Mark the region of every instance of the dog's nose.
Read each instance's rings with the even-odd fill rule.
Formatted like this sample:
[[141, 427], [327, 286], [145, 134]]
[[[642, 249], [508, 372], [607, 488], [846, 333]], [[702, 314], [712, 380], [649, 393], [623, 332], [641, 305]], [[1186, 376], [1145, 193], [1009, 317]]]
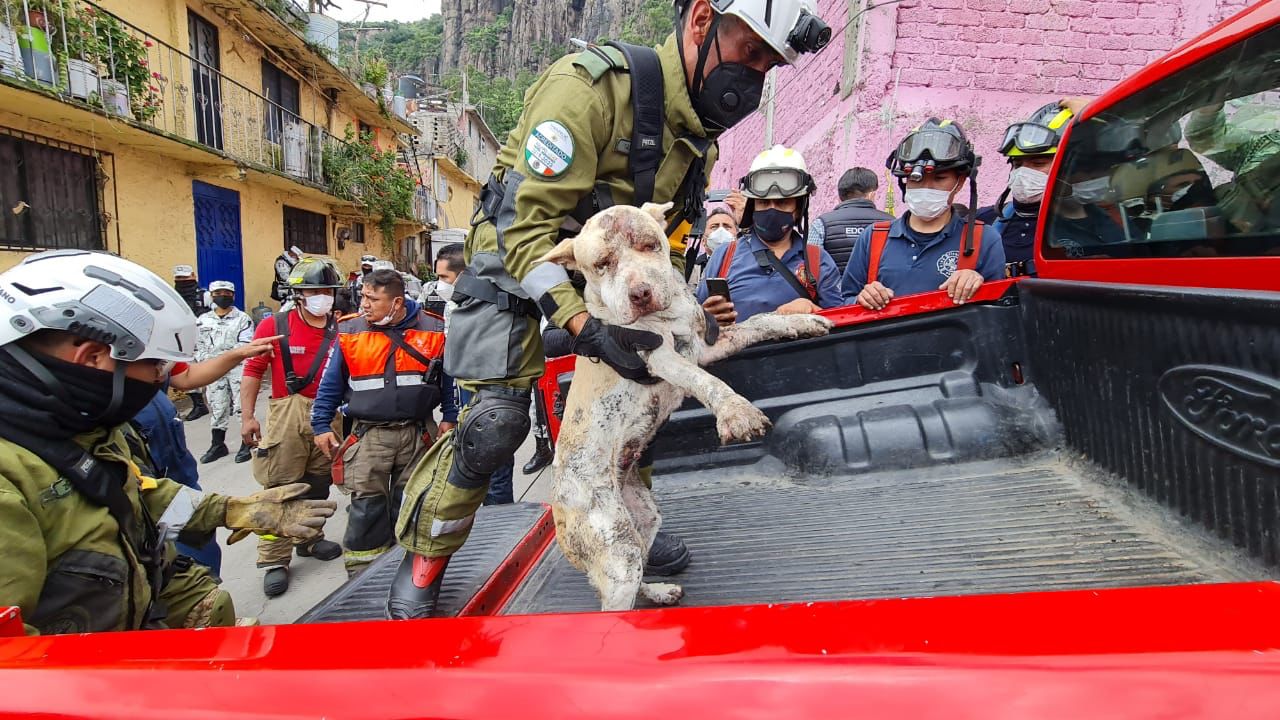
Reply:
[[653, 291], [651, 285], [647, 283], [640, 283], [631, 286], [629, 292], [632, 303], [638, 306], [647, 306], [653, 301]]

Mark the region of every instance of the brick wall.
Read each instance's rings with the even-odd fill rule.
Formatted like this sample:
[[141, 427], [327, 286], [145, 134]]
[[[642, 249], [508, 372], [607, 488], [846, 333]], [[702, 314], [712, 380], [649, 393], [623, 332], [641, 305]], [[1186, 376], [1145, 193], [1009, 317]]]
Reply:
[[[802, 57], [795, 67], [775, 71], [773, 141], [801, 150], [819, 186], [812, 207], [820, 213], [836, 204], [836, 181], [846, 168], [861, 164], [881, 173], [881, 204], [884, 188], [883, 162], [896, 141], [929, 116], [952, 118], [961, 123], [984, 159], [979, 185], [982, 203], [993, 202], [1006, 185], [1008, 168], [996, 150], [1005, 127], [1042, 105], [1070, 95], [1097, 95], [1179, 44], [1250, 4], [1244, 0], [907, 0], [891, 5], [882, 3], [850, 21], [850, 8], [865, 7], [863, 0], [820, 0], [820, 12], [833, 29], [833, 41], [821, 54]], [[721, 138], [721, 158], [712, 176], [712, 187], [727, 188], [737, 182], [766, 141], [764, 108]], [[841, 82], [847, 67], [856, 73], [851, 95], [842, 98]]]

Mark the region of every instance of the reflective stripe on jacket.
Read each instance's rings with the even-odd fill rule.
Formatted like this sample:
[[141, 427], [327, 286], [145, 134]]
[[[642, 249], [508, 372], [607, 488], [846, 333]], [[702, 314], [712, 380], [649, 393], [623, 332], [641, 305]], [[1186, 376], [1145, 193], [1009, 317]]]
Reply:
[[[408, 328], [400, 327], [389, 329], [372, 326], [361, 316], [340, 323], [339, 346], [348, 375], [348, 414], [355, 419], [373, 421], [426, 420], [441, 402], [440, 385], [437, 379], [444, 348], [444, 323], [441, 318], [424, 312], [417, 312], [417, 323]], [[388, 332], [399, 332], [406, 343], [430, 362], [426, 364], [394, 344]]]

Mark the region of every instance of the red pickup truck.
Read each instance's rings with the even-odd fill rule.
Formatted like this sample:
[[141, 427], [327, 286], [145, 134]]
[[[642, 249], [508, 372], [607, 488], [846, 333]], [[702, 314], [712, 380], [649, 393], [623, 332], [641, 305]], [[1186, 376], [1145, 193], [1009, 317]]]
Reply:
[[[1031, 276], [988, 283], [971, 304], [956, 307], [938, 293], [896, 299], [878, 314], [851, 307], [827, 311], [839, 327], [828, 337], [753, 348], [713, 369], [770, 416], [775, 428], [762, 443], [720, 448], [709, 413], [691, 402], [676, 413], [656, 441], [657, 491], [667, 528], [684, 537], [694, 554], [682, 607], [601, 614], [588, 585], [558, 552], [548, 508], [533, 503], [485, 509], [449, 572], [438, 620], [381, 621], [385, 590], [399, 558], [389, 555], [290, 626], [27, 638], [13, 609], [0, 618], [0, 716], [161, 718], [618, 717], [1171, 718], [1280, 717], [1280, 503], [1280, 20], [1280, 0], [1266, 0], [1180, 47], [1090, 104], [1070, 129], [1053, 171]], [[553, 361], [542, 385], [552, 405], [572, 378], [573, 360]]]

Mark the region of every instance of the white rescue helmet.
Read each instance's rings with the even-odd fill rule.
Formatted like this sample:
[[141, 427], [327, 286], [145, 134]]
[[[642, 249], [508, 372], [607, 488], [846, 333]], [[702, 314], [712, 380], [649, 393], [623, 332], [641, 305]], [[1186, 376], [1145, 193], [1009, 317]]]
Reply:
[[[810, 0], [711, 0], [712, 7], [720, 14], [736, 16], [745, 23], [789, 64], [793, 64], [800, 54], [817, 52], [829, 44], [832, 34], [831, 28], [818, 16], [816, 5]], [[682, 5], [689, 0], [676, 0]]]
[[229, 281], [222, 280], [211, 282], [208, 289], [210, 293], [222, 290], [233, 292], [235, 292], [235, 284]]
[[193, 312], [173, 287], [152, 272], [135, 263], [107, 253], [78, 250], [53, 250], [30, 255], [16, 266], [0, 274], [0, 345], [7, 345], [42, 329], [60, 330], [110, 346], [112, 358], [123, 361], [146, 359], [169, 361], [192, 361], [198, 336]]
[[748, 174], [741, 179], [740, 183], [744, 196], [754, 199], [777, 199], [806, 196], [817, 188], [808, 172], [804, 158], [798, 151], [781, 145], [775, 145], [756, 156], [752, 162]]

